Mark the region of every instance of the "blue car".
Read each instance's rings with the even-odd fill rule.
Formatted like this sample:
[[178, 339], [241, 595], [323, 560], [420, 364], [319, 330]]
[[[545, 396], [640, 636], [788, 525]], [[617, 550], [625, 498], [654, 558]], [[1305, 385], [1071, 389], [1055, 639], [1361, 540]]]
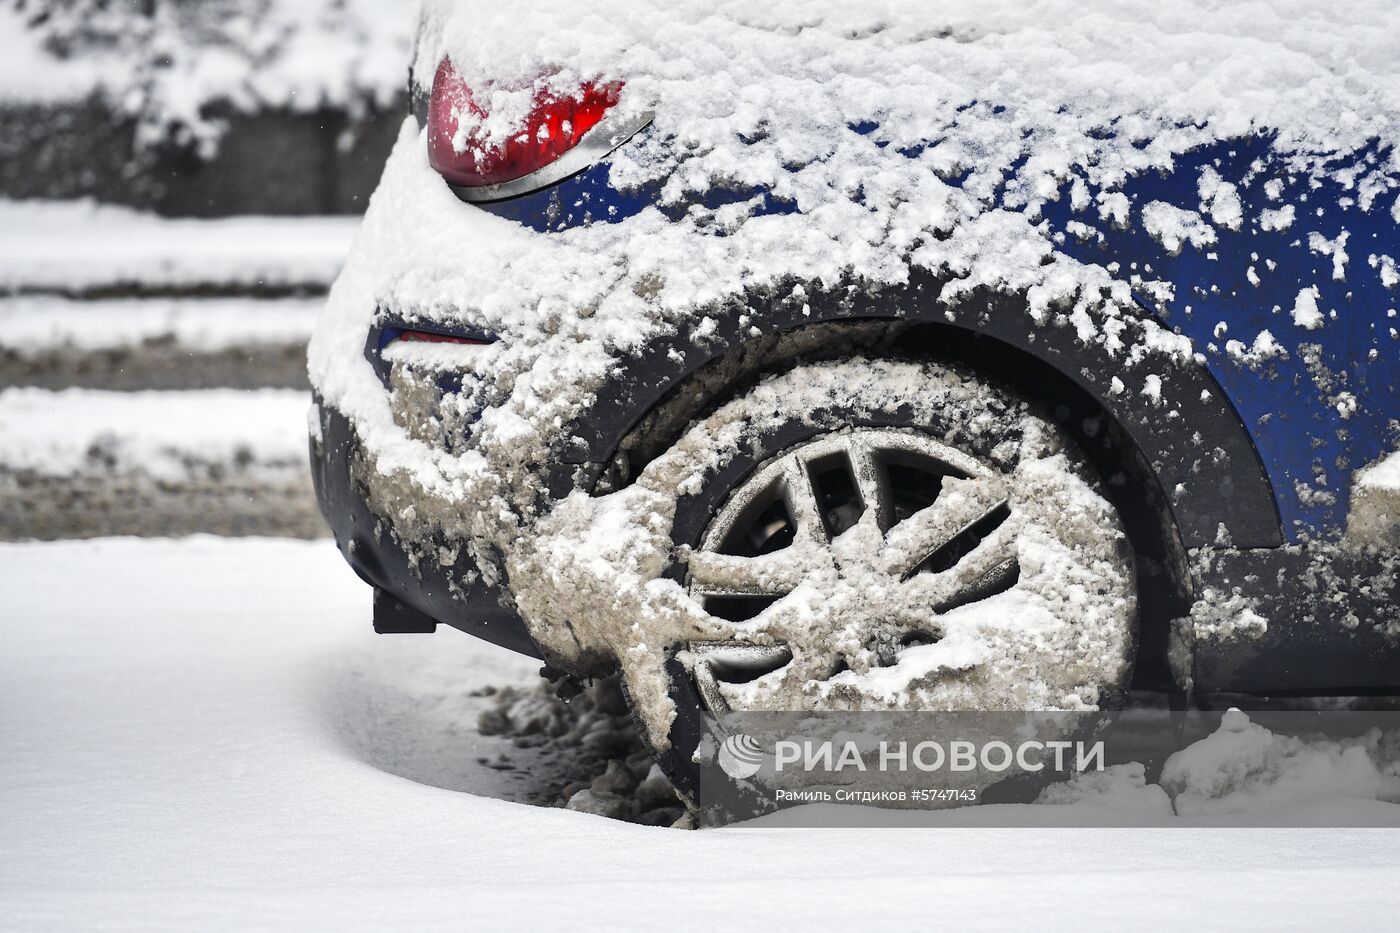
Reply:
[[1126, 32], [1100, 16], [1040, 17], [1024, 31], [925, 4], [888, 3], [867, 14], [824, 3], [756, 12], [729, 5], [637, 3], [604, 17], [583, 7], [525, 13], [430, 2], [411, 78], [413, 106], [311, 348], [313, 465], [322, 509], [348, 562], [374, 589], [378, 632], [428, 632], [443, 624], [542, 659], [548, 676], [568, 682], [619, 673], [645, 736], [684, 789], [699, 715], [738, 710], [1108, 710], [1133, 689], [1165, 691], [1179, 704], [1194, 692], [1354, 695], [1400, 689], [1400, 164], [1385, 77], [1335, 63], [1387, 61], [1385, 50], [1329, 44], [1326, 16], [1274, 22], [1224, 10], [1194, 33], [1171, 29], [1171, 12]]

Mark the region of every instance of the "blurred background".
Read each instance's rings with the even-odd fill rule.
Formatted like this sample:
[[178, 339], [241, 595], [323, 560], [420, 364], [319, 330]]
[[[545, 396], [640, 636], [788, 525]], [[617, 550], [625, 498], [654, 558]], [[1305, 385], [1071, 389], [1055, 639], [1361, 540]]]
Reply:
[[0, 0], [0, 191], [8, 198], [92, 198], [177, 216], [351, 213], [361, 211], [401, 121], [416, 5], [412, 0]]
[[417, 13], [415, 0], [0, 0], [0, 508], [0, 539], [83, 537], [114, 534], [323, 534], [306, 479], [304, 345], [405, 114], [407, 71]]

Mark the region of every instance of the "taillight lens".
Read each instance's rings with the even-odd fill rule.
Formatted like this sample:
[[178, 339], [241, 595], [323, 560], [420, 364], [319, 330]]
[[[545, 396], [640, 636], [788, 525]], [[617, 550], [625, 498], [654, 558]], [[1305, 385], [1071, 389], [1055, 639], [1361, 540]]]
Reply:
[[584, 84], [574, 96], [564, 97], [543, 89], [536, 92], [524, 123], [504, 138], [486, 139], [485, 125], [488, 115], [477, 103], [474, 96], [449, 59], [443, 59], [436, 73], [429, 103], [427, 130], [430, 165], [450, 183], [466, 188], [499, 184], [521, 178], [549, 165], [573, 148], [618, 100], [623, 84]]

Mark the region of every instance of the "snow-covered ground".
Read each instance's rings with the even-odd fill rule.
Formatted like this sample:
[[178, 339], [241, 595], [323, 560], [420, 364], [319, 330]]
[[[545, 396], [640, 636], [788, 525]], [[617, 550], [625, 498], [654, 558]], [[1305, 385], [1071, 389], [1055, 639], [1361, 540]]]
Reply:
[[57, 388], [75, 386], [124, 390], [151, 389], [306, 387], [305, 347], [323, 298], [231, 298], [157, 297], [99, 300], [77, 300], [49, 295], [0, 296], [0, 384]]
[[253, 347], [307, 342], [323, 301], [320, 297], [276, 300], [171, 298], [136, 300], [82, 301], [50, 296], [20, 296], [0, 300], [0, 352], [9, 351], [26, 359], [57, 352], [88, 353], [160, 343], [177, 345], [184, 352], [213, 352], [233, 347]]
[[50, 390], [16, 387], [0, 389], [0, 538], [85, 537], [109, 533], [163, 534], [205, 531], [232, 534], [270, 533], [306, 536], [325, 533], [312, 496], [307, 460], [306, 429], [307, 394], [297, 390], [117, 392], [78, 389]]
[[354, 217], [241, 217], [212, 220], [171, 220], [119, 207], [88, 202], [41, 202], [0, 200], [0, 293], [25, 292], [88, 293], [97, 291], [238, 289], [323, 291], [338, 273], [360, 220]]
[[233, 465], [238, 462], [255, 469], [279, 470], [304, 469], [306, 457], [306, 411], [309, 401], [307, 394], [289, 390], [162, 392], [110, 392], [75, 389], [54, 392], [22, 388], [0, 389], [0, 467], [55, 476], [77, 474], [99, 460], [105, 468], [145, 472], [158, 479], [180, 479], [190, 463]]
[[[480, 763], [500, 752], [529, 754], [471, 729], [477, 687], [529, 681], [533, 663], [456, 633], [384, 639], [370, 634], [368, 594], [327, 542], [196, 539], [0, 545], [0, 849], [0, 927], [17, 930], [246, 928], [301, 929], [621, 928], [664, 924], [668, 929], [959, 928], [1004, 929], [1020, 924], [1082, 929], [1162, 924], [1202, 930], [1386, 928], [1400, 905], [1392, 877], [1400, 841], [1393, 829], [1212, 829], [1200, 817], [1174, 828], [1102, 829], [933, 827], [895, 830], [744, 827], [690, 833], [619, 823], [581, 813], [523, 805], [536, 769], [497, 770]], [[1384, 824], [1385, 803], [1335, 802], [1295, 811], [1297, 822]], [[1067, 808], [1039, 807], [1048, 824]], [[975, 819], [995, 822], [995, 808], [982, 808]]]
[[[121, 208], [78, 202], [0, 202], [0, 539], [84, 537], [108, 534], [166, 535], [191, 533], [320, 535], [325, 532], [311, 495], [306, 445], [305, 345], [328, 287], [341, 265], [358, 221], [354, 218], [233, 218], [221, 220], [170, 220]], [[274, 297], [290, 291], [307, 297]]]
[[305, 387], [305, 347], [328, 288], [343, 262], [358, 221], [352, 217], [244, 217], [215, 220], [173, 220], [118, 207], [68, 201], [0, 201], [0, 384], [123, 389]]

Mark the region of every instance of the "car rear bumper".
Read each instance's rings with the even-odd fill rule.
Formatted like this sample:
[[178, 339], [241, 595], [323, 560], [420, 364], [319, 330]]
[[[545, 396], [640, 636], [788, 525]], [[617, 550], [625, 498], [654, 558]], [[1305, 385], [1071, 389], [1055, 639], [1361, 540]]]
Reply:
[[502, 588], [485, 583], [462, 549], [452, 566], [444, 568], [435, 560], [419, 560], [394, 539], [383, 519], [372, 511], [351, 473], [351, 463], [361, 444], [349, 419], [317, 397], [314, 411], [320, 427], [319, 437], [312, 437], [310, 447], [313, 480], [320, 509], [329, 524], [340, 551], [358, 576], [376, 589], [375, 606], [376, 629], [382, 631], [431, 631], [431, 622], [441, 623], [529, 656], [540, 657], [540, 651]]

